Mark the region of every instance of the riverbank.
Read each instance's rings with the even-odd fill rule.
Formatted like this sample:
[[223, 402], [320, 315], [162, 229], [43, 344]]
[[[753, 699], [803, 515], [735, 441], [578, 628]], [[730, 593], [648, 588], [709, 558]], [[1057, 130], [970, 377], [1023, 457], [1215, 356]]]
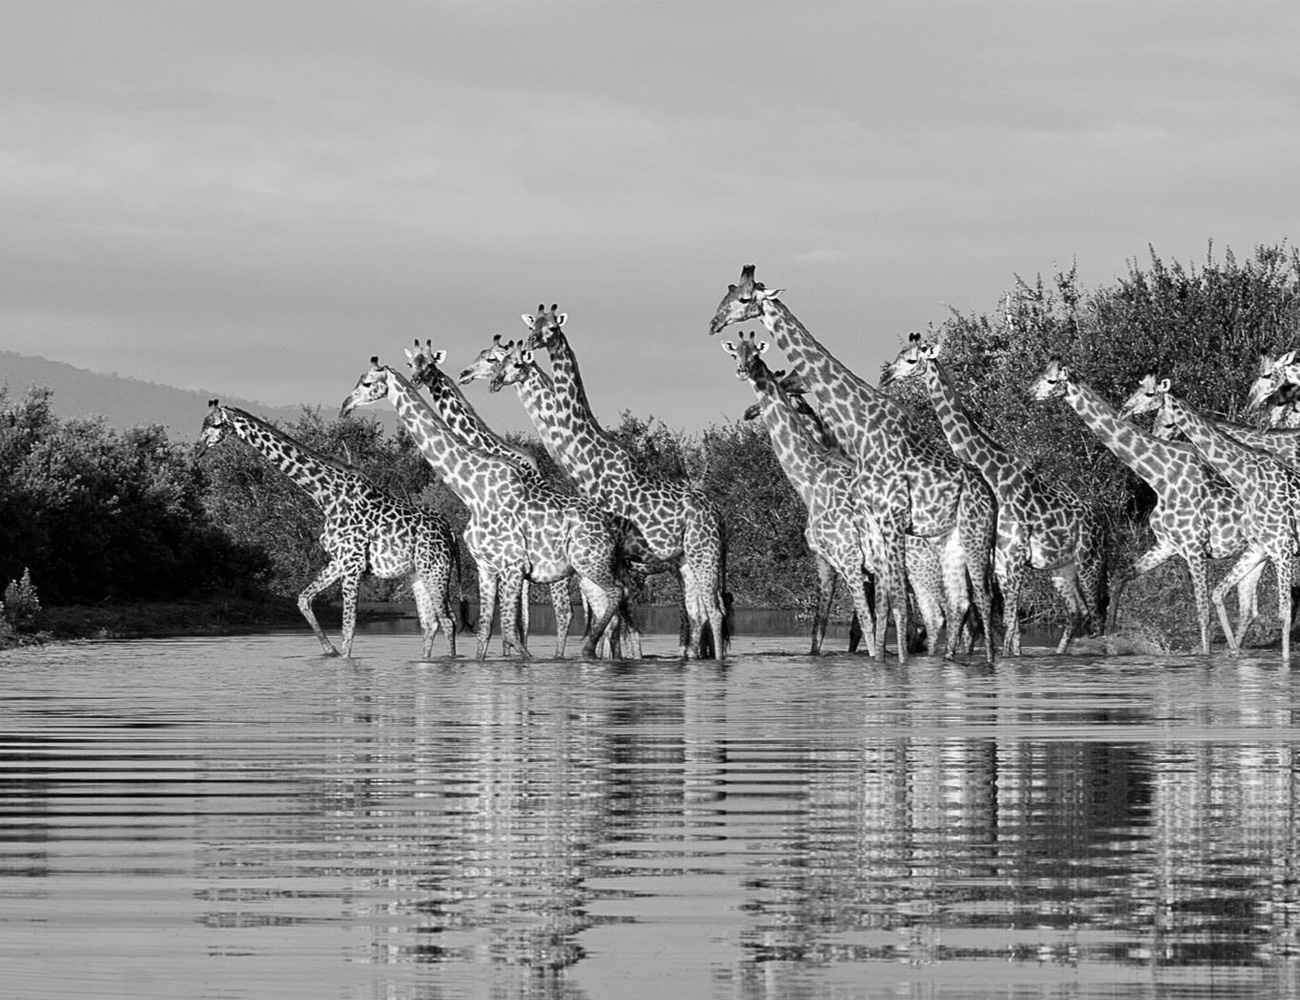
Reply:
[[[125, 639], [234, 634], [302, 624], [303, 618], [293, 600], [268, 596], [263, 598], [224, 598], [211, 600], [41, 607], [34, 630], [0, 635], [0, 647], [92, 639]], [[327, 607], [318, 612], [324, 622], [338, 616]]]

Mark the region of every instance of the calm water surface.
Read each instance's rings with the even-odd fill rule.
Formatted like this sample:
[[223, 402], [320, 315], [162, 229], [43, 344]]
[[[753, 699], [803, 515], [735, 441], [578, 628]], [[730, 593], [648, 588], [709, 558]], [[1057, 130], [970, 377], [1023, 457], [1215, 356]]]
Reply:
[[1299, 997], [1300, 857], [1297, 853], [1297, 679], [1276, 658], [1028, 657], [991, 666], [923, 659], [880, 666], [846, 654], [807, 658], [804, 637], [740, 636], [728, 665], [677, 662], [669, 636], [653, 637], [644, 663], [418, 661], [418, 636], [374, 629], [359, 635], [353, 662], [321, 659], [309, 634], [72, 645], [0, 654], [0, 995], [7, 997], [201, 997], [888, 998]]

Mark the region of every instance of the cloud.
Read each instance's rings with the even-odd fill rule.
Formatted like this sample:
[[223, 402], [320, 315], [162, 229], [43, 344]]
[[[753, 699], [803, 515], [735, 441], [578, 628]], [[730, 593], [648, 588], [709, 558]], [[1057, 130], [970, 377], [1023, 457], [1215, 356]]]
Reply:
[[831, 247], [819, 247], [808, 251], [795, 254], [793, 259], [799, 262], [814, 264], [831, 262], [845, 259], [849, 256], [844, 251]]

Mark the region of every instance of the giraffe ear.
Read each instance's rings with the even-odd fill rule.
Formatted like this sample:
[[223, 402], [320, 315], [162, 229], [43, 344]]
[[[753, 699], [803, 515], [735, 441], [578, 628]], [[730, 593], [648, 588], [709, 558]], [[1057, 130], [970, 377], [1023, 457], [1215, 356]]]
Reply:
[[556, 314], [556, 326], [562, 326], [566, 323], [567, 319], [567, 313], [560, 313]]
[[922, 347], [922, 355], [928, 360], [933, 360], [937, 358], [939, 351], [939, 347], [937, 343], [932, 343]]
[[735, 345], [732, 341], [723, 341], [720, 345], [723, 350], [731, 357], [735, 358], [737, 354], [737, 349]]
[[762, 342], [757, 342], [755, 345], [758, 354], [761, 355], [767, 351], [770, 345], [767, 341]]
[[1169, 378], [1164, 378], [1156, 386], [1158, 392], [1163, 393], [1168, 393], [1171, 387]]
[[440, 365], [445, 359], [447, 355], [446, 350], [441, 350], [441, 349], [434, 352], [432, 356], [433, 364]]
[[[522, 321], [531, 331], [535, 326], [535, 317], [530, 314], [521, 314]], [[499, 340], [499, 335], [496, 336]]]
[[1276, 363], [1276, 367], [1279, 368], [1285, 367], [1290, 365], [1295, 361], [1296, 350], [1292, 350], [1279, 357]]
[[417, 349], [413, 350], [410, 348], [404, 348], [405, 355], [409, 364], [413, 364], [413, 363], [419, 355], [418, 346], [418, 340], [417, 342]]
[[534, 351], [525, 349], [520, 352], [519, 355], [520, 362], [524, 364], [529, 364], [533, 362], [534, 358]]

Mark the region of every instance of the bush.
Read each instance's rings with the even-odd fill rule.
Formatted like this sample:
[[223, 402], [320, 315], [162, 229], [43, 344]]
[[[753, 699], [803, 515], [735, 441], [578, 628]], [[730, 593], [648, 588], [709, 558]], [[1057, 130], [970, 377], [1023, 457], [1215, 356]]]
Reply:
[[0, 603], [0, 616], [15, 632], [33, 632], [37, 630], [41, 607], [40, 601], [35, 587], [32, 583], [29, 570], [25, 568], [20, 579], [10, 581], [5, 589], [3, 603]]

